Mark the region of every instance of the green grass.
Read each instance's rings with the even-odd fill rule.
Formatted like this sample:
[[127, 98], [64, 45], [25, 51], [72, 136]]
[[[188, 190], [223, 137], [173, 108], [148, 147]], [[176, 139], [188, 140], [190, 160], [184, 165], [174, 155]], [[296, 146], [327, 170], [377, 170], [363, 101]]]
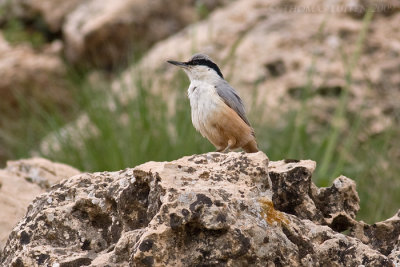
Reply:
[[31, 26], [31, 27], [28, 31], [25, 26], [20, 20], [13, 18], [15, 19], [9, 19], [2, 28], [2, 33], [4, 37], [9, 43], [13, 45], [26, 43], [30, 44], [33, 48], [37, 49], [41, 47], [45, 44], [45, 35], [36, 28], [40, 26], [35, 25]]
[[[178, 98], [173, 99], [175, 108], [172, 114], [167, 109], [167, 103], [160, 97], [150, 92], [151, 83], [134, 77], [137, 81], [133, 81], [137, 89], [137, 94], [128, 103], [124, 103], [126, 99], [121, 99], [112, 93], [108, 84], [98, 84], [94, 87], [83, 81], [77, 81], [75, 93], [76, 106], [71, 108], [76, 115], [85, 114], [90, 118], [91, 124], [84, 127], [79, 131], [74, 131], [74, 137], [61, 132], [65, 123], [60, 116], [55, 116], [56, 112], [49, 113], [43, 110], [37, 109], [33, 112], [37, 118], [34, 128], [42, 128], [42, 133], [50, 131], [61, 145], [61, 149], [53, 149], [45, 154], [53, 160], [66, 163], [86, 171], [112, 171], [134, 166], [149, 161], [160, 161], [173, 160], [183, 156], [195, 153], [203, 153], [214, 149], [212, 145], [198, 134], [191, 124], [189, 105], [186, 93], [188, 82], [184, 74], [179, 73], [175, 81], [174, 88], [179, 88]], [[128, 91], [121, 95], [129, 95]]]
[[44, 32], [44, 22], [39, 18], [35, 18], [34, 22], [28, 23], [22, 21], [14, 17], [10, 17], [11, 9], [11, 0], [4, 0], [0, 5], [0, 14], [1, 22], [0, 29], [1, 27], [1, 32], [4, 37], [9, 43], [13, 45], [20, 44], [30, 44], [33, 48], [37, 49], [42, 47], [45, 43], [46, 39]]
[[[74, 93], [74, 104], [70, 106], [68, 118], [54, 106], [44, 107], [21, 98], [21, 106], [24, 113], [20, 123], [25, 126], [23, 131], [13, 134], [0, 130], [0, 137], [7, 136], [7, 143], [13, 153], [14, 158], [29, 157], [31, 151], [38, 151], [41, 138], [51, 133], [60, 145], [59, 149], [50, 150], [44, 155], [52, 160], [66, 163], [85, 171], [112, 171], [134, 166], [149, 161], [169, 161], [187, 155], [209, 152], [215, 149], [209, 142], [196, 132], [191, 123], [189, 102], [186, 96], [188, 81], [183, 72], [178, 72], [169, 86], [178, 90], [171, 99], [173, 108], [172, 112], [163, 98], [151, 92], [151, 81], [144, 80], [138, 71], [131, 75], [137, 90], [136, 96], [130, 99], [121, 99], [110, 93], [110, 86], [107, 82], [90, 85], [81, 75], [73, 75], [68, 79], [73, 83]], [[321, 123], [316, 133], [309, 133], [308, 126], [314, 122], [312, 110], [308, 109], [308, 102], [312, 97], [314, 67], [307, 73], [308, 81], [301, 90], [301, 108], [281, 115], [281, 120], [287, 122], [284, 126], [265, 125], [258, 115], [265, 105], [253, 106], [252, 111], [249, 115], [255, 129], [260, 148], [274, 161], [286, 158], [311, 159], [316, 161], [318, 166], [313, 178], [315, 183], [320, 186], [329, 186], [333, 179], [342, 174], [355, 180], [361, 200], [361, 210], [358, 218], [371, 223], [391, 216], [399, 208], [400, 198], [400, 182], [398, 178], [400, 168], [394, 159], [395, 149], [400, 147], [400, 141], [395, 138], [400, 132], [400, 126], [362, 140], [358, 137], [366, 130], [367, 121], [361, 116], [363, 109], [355, 115], [347, 110], [352, 82], [352, 73], [361, 55], [372, 13], [367, 13], [364, 19], [364, 26], [361, 32], [354, 52], [345, 63], [347, 71], [346, 77], [346, 85], [340, 93], [337, 106], [330, 124]], [[74, 132], [76, 136], [70, 137], [62, 130], [66, 123], [81, 115], [86, 113], [93, 125]], [[315, 63], [319, 58], [313, 58]]]

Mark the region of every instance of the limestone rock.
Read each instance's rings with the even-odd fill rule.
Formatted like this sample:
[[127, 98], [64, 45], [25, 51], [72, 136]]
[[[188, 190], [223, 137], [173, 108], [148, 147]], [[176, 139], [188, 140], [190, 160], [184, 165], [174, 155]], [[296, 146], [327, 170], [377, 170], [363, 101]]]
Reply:
[[[51, 53], [41, 53], [35, 52], [29, 45], [21, 45], [11, 46], [3, 37], [0, 32], [0, 99], [8, 98], [6, 103], [10, 103], [10, 96], [12, 96], [11, 90], [18, 90], [23, 88], [27, 91], [30, 91], [30, 95], [35, 95], [39, 93], [34, 91], [40, 90], [40, 94], [52, 94], [44, 91], [56, 90], [65, 71], [63, 64], [57, 54]], [[58, 97], [62, 98], [63, 96], [62, 92], [58, 92]]]
[[42, 158], [34, 158], [25, 160], [11, 161], [7, 162], [7, 167], [0, 171], [0, 208], [1, 212], [0, 223], [0, 251], [4, 246], [7, 238], [10, 232], [18, 221], [22, 218], [26, 211], [28, 204], [36, 197], [47, 190], [51, 186], [57, 183], [61, 180], [80, 173], [79, 171], [67, 165], [52, 162]]
[[324, 223], [328, 224], [334, 229], [338, 231], [343, 231], [354, 225], [356, 216], [360, 208], [359, 203], [360, 200], [356, 191], [356, 185], [354, 181], [344, 176], [340, 176], [333, 181], [333, 185], [328, 188], [322, 188], [318, 190], [316, 194], [314, 192], [313, 196], [318, 207], [325, 219]]
[[[5, 40], [0, 31], [0, 113], [2, 117], [0, 121], [0, 128], [6, 127], [10, 129], [21, 127], [19, 120], [22, 112], [20, 107], [28, 104], [21, 101], [21, 95], [26, 96], [25, 100], [30, 104], [38, 104], [48, 107], [51, 102], [54, 106], [65, 107], [71, 103], [72, 97], [67, 88], [65, 80], [65, 70], [64, 65], [57, 52], [59, 44], [58, 42], [50, 44], [41, 52], [36, 51], [28, 45], [20, 44], [12, 46]], [[6, 138], [0, 138], [0, 162], [3, 164], [8, 157], [7, 144]]]
[[273, 201], [277, 209], [296, 216], [302, 219], [308, 219], [318, 223], [328, 225], [335, 230], [340, 232], [346, 230], [354, 224], [354, 220], [359, 209], [359, 198], [355, 188], [355, 182], [346, 177], [342, 176], [335, 179], [332, 186], [328, 188], [318, 188], [311, 182], [311, 178], [316, 166], [315, 162], [311, 161], [284, 160], [284, 161], [271, 162], [269, 169], [269, 174], [272, 182], [274, 194]]
[[363, 222], [359, 222], [352, 229], [351, 235], [359, 239], [364, 243], [369, 244], [373, 248], [377, 250], [386, 255], [391, 254], [389, 253], [396, 254], [391, 257], [397, 264], [400, 260], [400, 252], [399, 248], [400, 242], [400, 209], [393, 217], [386, 220], [382, 222], [378, 222], [372, 225], [369, 225]]
[[23, 159], [15, 161], [8, 161], [5, 170], [14, 175], [21, 177], [27, 181], [37, 185], [41, 188], [46, 190], [57, 183], [61, 180], [75, 175], [81, 172], [70, 166], [64, 164], [53, 162], [43, 158], [32, 158], [30, 159]]
[[204, 5], [206, 9], [211, 10], [228, 1], [225, 0], [211, 1], [188, 1], [184, 0], [172, 1], [158, 0], [154, 1], [138, 0], [89, 0], [81, 4], [72, 12], [67, 17], [63, 27], [66, 45], [66, 55], [69, 60], [74, 63], [91, 63], [97, 66], [104, 67], [112, 66], [117, 64], [124, 60], [124, 63], [128, 63], [129, 53], [134, 48], [146, 47], [176, 32], [185, 26], [199, 18], [196, 5]]
[[[272, 162], [261, 152], [250, 154], [232, 152], [227, 154], [215, 153], [190, 156], [171, 162], [149, 162], [139, 166], [115, 172], [87, 173], [69, 178], [52, 187], [51, 191], [40, 196], [29, 206], [27, 214], [11, 232], [0, 262], [4, 266], [76, 266], [80, 265], [101, 266], [194, 266], [201, 265], [248, 266], [390, 266], [393, 260], [391, 255], [396, 253], [393, 240], [397, 232], [387, 240], [382, 236], [381, 244], [388, 244], [382, 249], [374, 245], [378, 237], [372, 235], [361, 241], [355, 236], [346, 236], [323, 224], [329, 224], [328, 215], [343, 214], [351, 219], [356, 215], [358, 198], [353, 185], [348, 178], [339, 177], [330, 188], [317, 189], [310, 178], [316, 164], [311, 161], [286, 161]], [[394, 226], [390, 219], [382, 224]], [[331, 208], [321, 207], [322, 203]]]

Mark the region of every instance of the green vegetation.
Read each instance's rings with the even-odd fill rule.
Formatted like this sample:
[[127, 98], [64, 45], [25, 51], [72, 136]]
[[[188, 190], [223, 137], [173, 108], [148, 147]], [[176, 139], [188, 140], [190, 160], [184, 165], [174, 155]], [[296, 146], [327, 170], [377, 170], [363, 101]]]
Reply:
[[0, 3], [0, 24], [1, 32], [5, 39], [12, 45], [25, 43], [30, 44], [33, 48], [38, 49], [42, 47], [45, 43], [46, 39], [45, 32], [46, 34], [44, 23], [40, 17], [35, 18], [30, 21], [26, 21], [24, 22], [17, 18], [13, 17], [8, 17], [11, 7], [11, 0], [5, 0]]
[[[181, 90], [173, 101], [174, 113], [170, 114], [167, 108], [167, 103], [160, 97], [150, 92], [151, 82], [138, 79], [133, 83], [137, 90], [136, 96], [126, 103], [126, 98], [122, 99], [111, 93], [110, 84], [96, 84], [95, 88], [76, 75], [70, 80], [74, 82], [74, 105], [70, 106], [70, 113], [76, 118], [85, 113], [90, 119], [91, 123], [83, 126], [81, 131], [74, 131], [74, 135], [70, 136], [63, 129], [67, 122], [56, 108], [45, 108], [21, 99], [21, 105], [26, 116], [23, 123], [29, 128], [23, 133], [26, 142], [18, 142], [16, 137], [12, 143], [14, 145], [13, 150], [17, 152], [15, 158], [28, 156], [31, 149], [38, 150], [39, 141], [36, 137], [43, 137], [50, 133], [50, 136], [55, 137], [60, 148], [50, 150], [44, 155], [52, 159], [69, 164], [82, 170], [91, 171], [117, 170], [137, 165], [151, 160], [156, 161], [174, 160], [185, 155], [196, 153], [202, 153], [213, 150], [213, 146], [196, 132], [191, 123], [189, 103], [186, 94], [188, 82], [184, 74], [180, 73], [172, 86]], [[120, 92], [124, 95], [128, 95], [132, 92]]]
[[45, 37], [42, 32], [37, 30], [39, 23], [35, 23], [38, 25], [31, 25], [30, 29], [27, 29], [26, 26], [19, 20], [14, 18], [8, 20], [2, 28], [2, 32], [6, 40], [11, 44], [17, 44], [28, 43], [34, 48], [38, 49], [45, 44]]
[[195, 6], [196, 8], [196, 12], [199, 18], [201, 19], [205, 19], [210, 14], [210, 10], [207, 7], [203, 2], [198, 1]]
[[[137, 165], [147, 161], [169, 161], [187, 155], [209, 152], [214, 150], [213, 146], [196, 132], [191, 123], [189, 102], [186, 96], [188, 81], [183, 72], [178, 72], [170, 87], [179, 89], [170, 100], [174, 103], [166, 103], [164, 99], [151, 92], [151, 81], [144, 80], [138, 71], [131, 76], [137, 89], [135, 97], [122, 99], [111, 93], [110, 85], [106, 82], [91, 85], [78, 75], [71, 75], [74, 91], [74, 104], [70, 108], [68, 117], [55, 107], [45, 108], [20, 97], [21, 108], [26, 112], [19, 123], [26, 126], [24, 131], [14, 135], [0, 130], [0, 138], [6, 136], [15, 158], [28, 157], [32, 151], [39, 151], [40, 140], [49, 134], [55, 137], [58, 148], [48, 151], [45, 156], [52, 160], [66, 163], [86, 171], [118, 170]], [[365, 131], [366, 120], [361, 116], [363, 109], [356, 114], [348, 112], [349, 93], [352, 83], [352, 72], [362, 52], [364, 42], [372, 13], [367, 13], [364, 20], [364, 28], [360, 34], [356, 49], [347, 62], [346, 86], [340, 92], [338, 104], [331, 123], [319, 125], [318, 132], [311, 136], [307, 128], [313, 121], [313, 111], [306, 106], [312, 95], [313, 67], [308, 74], [308, 83], [300, 89], [302, 101], [301, 109], [282, 114], [282, 120], [287, 122], [285, 126], [265, 125], [257, 115], [265, 107], [261, 105], [254, 107], [249, 115], [255, 129], [261, 150], [265, 151], [272, 161], [289, 158], [316, 160], [318, 164], [314, 179], [315, 183], [320, 186], [329, 186], [333, 179], [342, 174], [356, 180], [361, 202], [359, 218], [368, 222], [374, 222], [391, 216], [399, 208], [400, 198], [400, 182], [397, 178], [400, 168], [392, 158], [395, 152], [393, 148], [400, 147], [400, 141], [395, 138], [400, 132], [398, 127], [364, 139], [359, 139]], [[64, 125], [85, 113], [92, 121], [71, 137], [63, 129]], [[169, 105], [174, 106], [173, 110], [168, 109]], [[127, 86], [126, 93], [121, 95], [129, 95]]]

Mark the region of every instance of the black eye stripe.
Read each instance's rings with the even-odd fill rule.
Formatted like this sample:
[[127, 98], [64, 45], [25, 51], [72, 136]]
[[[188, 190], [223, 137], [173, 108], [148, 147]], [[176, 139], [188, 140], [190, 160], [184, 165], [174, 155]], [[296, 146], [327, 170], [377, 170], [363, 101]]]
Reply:
[[196, 60], [192, 60], [186, 63], [188, 65], [202, 65], [207, 66], [211, 68], [216, 71], [218, 75], [222, 78], [223, 78], [223, 76], [219, 68], [216, 64], [209, 60], [203, 59], [194, 59]]

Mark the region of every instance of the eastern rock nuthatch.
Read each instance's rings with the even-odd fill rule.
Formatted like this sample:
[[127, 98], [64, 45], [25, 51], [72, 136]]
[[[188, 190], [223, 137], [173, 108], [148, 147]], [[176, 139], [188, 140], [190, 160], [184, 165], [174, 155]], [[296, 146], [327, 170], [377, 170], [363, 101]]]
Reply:
[[218, 152], [232, 150], [237, 148], [241, 148], [250, 153], [259, 151], [258, 150], [254, 132], [245, 114], [244, 106], [241, 99], [235, 90], [225, 80], [219, 68], [207, 55], [201, 54], [195, 54], [188, 62], [168, 61], [168, 63], [181, 67], [186, 73], [190, 80], [190, 85], [188, 89], [188, 94], [191, 107], [191, 116], [194, 127], [216, 147]]

